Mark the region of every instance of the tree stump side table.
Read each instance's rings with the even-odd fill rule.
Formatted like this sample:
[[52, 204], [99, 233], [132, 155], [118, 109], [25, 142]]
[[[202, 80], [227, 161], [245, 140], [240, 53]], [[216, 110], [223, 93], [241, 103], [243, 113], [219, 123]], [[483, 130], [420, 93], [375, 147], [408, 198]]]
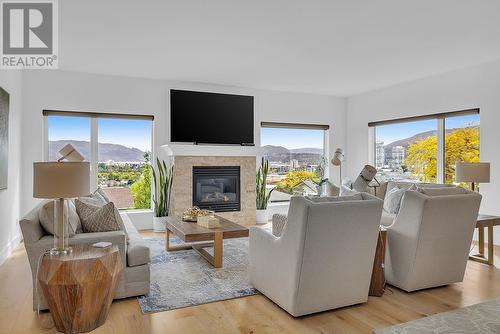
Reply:
[[38, 277], [39, 286], [46, 300], [57, 330], [64, 333], [74, 333], [89, 332], [105, 323], [122, 269], [122, 265], [118, 247], [114, 245], [106, 248], [97, 248], [90, 245], [73, 245], [73, 252], [67, 255], [57, 256], [46, 255], [42, 260], [39, 270]]
[[371, 282], [369, 290], [369, 296], [375, 296], [380, 297], [384, 294], [385, 288], [385, 275], [384, 270], [385, 254], [387, 238], [387, 230], [381, 227], [379, 234], [373, 266], [372, 273]]

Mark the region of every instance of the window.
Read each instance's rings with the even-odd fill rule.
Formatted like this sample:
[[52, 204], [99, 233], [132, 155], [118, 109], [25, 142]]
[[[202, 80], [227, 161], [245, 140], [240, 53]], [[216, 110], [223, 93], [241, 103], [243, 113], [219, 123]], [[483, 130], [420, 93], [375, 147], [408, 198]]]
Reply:
[[408, 122], [393, 124], [383, 125], [375, 127], [376, 141], [376, 161], [375, 166], [378, 171], [378, 175], [381, 179], [400, 180], [406, 180], [426, 182], [436, 182], [437, 166], [436, 160], [437, 154], [437, 122], [434, 120], [426, 120], [422, 121]]
[[455, 176], [455, 164], [460, 161], [474, 162], [479, 161], [479, 109], [474, 109], [461, 112], [455, 112], [405, 119], [370, 123], [369, 126], [374, 128], [375, 145], [374, 164], [378, 171], [377, 177], [383, 180], [397, 180], [423, 182], [453, 183]]
[[465, 115], [446, 118], [444, 121], [445, 125], [445, 183], [453, 183], [455, 175], [455, 164], [458, 162], [480, 162], [480, 157], [479, 155], [480, 147], [479, 115]]
[[328, 126], [314, 125], [281, 124], [275, 123], [263, 123], [261, 129], [261, 143], [264, 158], [268, 160], [270, 165], [270, 169], [267, 180], [267, 187], [274, 190], [271, 196], [271, 202], [288, 201], [292, 195], [297, 193], [306, 194], [316, 194], [316, 185], [322, 178], [326, 178], [328, 173], [328, 160], [326, 156], [325, 139], [327, 135]]
[[92, 188], [101, 187], [118, 209], [151, 209], [151, 184], [150, 165], [152, 141], [152, 118], [122, 118], [110, 117], [108, 113], [102, 115], [106, 117], [99, 117], [102, 114], [69, 113], [69, 116], [61, 116], [66, 113], [53, 111], [45, 113], [47, 117], [47, 159], [54, 162], [61, 157], [58, 152], [64, 145], [71, 143], [91, 164], [91, 170]]

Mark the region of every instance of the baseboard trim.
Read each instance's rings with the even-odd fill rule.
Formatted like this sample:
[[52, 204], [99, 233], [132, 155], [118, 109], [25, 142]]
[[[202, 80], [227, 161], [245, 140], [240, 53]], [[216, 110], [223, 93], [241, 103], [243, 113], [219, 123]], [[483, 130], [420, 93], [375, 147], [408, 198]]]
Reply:
[[0, 251], [0, 265], [2, 265], [12, 253], [12, 252], [17, 248], [21, 241], [21, 236], [19, 233], [18, 235], [8, 242], [6, 246]]

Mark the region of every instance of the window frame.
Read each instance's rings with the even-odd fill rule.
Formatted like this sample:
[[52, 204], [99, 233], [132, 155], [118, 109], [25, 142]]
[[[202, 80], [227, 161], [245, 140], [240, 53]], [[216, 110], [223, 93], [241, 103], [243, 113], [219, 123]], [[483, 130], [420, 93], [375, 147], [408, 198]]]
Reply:
[[446, 141], [446, 119], [454, 117], [470, 115], [480, 115], [480, 108], [472, 108], [463, 110], [439, 113], [418, 116], [399, 118], [370, 122], [368, 123], [369, 131], [369, 139], [371, 142], [371, 149], [369, 155], [369, 160], [372, 165], [376, 162], [376, 127], [378, 126], [391, 125], [403, 123], [414, 122], [424, 120], [435, 120], [437, 127], [437, 149], [436, 156], [437, 160], [436, 183], [441, 184], [445, 183], [445, 179], [446, 149], [445, 145]]
[[[151, 120], [151, 161], [154, 161], [155, 157], [154, 146], [154, 115], [148, 115], [131, 114], [109, 113], [88, 112], [76, 111], [44, 110], [42, 111], [43, 119], [43, 142], [42, 153], [44, 161], [49, 161], [49, 116], [70, 117], [74, 117], [89, 118], [90, 122], [90, 168], [91, 172], [90, 177], [90, 188], [93, 192], [98, 186], [98, 158], [99, 154], [98, 149], [99, 140], [98, 136], [99, 130], [99, 118], [107, 118], [135, 120]], [[146, 209], [119, 209], [120, 211], [133, 212], [148, 212], [153, 211], [152, 202], [151, 200], [151, 207]]]

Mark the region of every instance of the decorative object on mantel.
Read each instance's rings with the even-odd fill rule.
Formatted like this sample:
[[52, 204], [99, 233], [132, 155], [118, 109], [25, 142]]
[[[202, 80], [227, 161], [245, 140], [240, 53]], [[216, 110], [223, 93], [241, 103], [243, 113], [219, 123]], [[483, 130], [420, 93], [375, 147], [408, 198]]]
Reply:
[[267, 177], [269, 169], [269, 162], [262, 157], [261, 164], [258, 170], [256, 176], [256, 207], [257, 211], [256, 218], [257, 224], [264, 224], [268, 222], [268, 216], [267, 207], [271, 194], [274, 189], [267, 191], [266, 186]]
[[160, 232], [165, 231], [166, 219], [169, 215], [172, 189], [174, 174], [174, 168], [173, 163], [168, 169], [165, 161], [156, 158], [157, 172], [153, 166], [152, 169], [153, 181], [155, 190], [153, 197], [154, 209], [153, 228], [155, 232]]
[[455, 176], [456, 182], [471, 182], [471, 191], [476, 191], [478, 188], [477, 183], [490, 183], [490, 162], [479, 162], [475, 163], [467, 162], [458, 162], [455, 169], [456, 177]]
[[344, 158], [344, 154], [342, 149], [341, 148], [337, 148], [331, 161], [332, 164], [339, 167], [339, 181], [341, 184], [342, 180], [342, 165]]
[[325, 173], [327, 165], [327, 161], [325, 157], [321, 155], [320, 160], [320, 161], [316, 169], [316, 174], [318, 175], [319, 179], [317, 183], [317, 194], [320, 196], [328, 196], [328, 178], [325, 178]]
[[[51, 255], [62, 255], [71, 253], [71, 248], [67, 247], [68, 229], [68, 209], [64, 198], [71, 198], [87, 196], [90, 194], [90, 163], [81, 161], [77, 154], [70, 158], [74, 161], [66, 162], [59, 161], [57, 162], [35, 162], [33, 165], [33, 196], [37, 198], [54, 199], [55, 214], [54, 221], [54, 246], [51, 250]], [[67, 157], [63, 154], [63, 159]]]
[[215, 214], [215, 212], [210, 210], [202, 209], [196, 206], [193, 206], [184, 211], [182, 215], [182, 220], [188, 222], [197, 222], [199, 217], [208, 216], [212, 216], [212, 218]]
[[197, 219], [197, 224], [203, 227], [208, 228], [217, 228], [221, 226], [219, 219], [219, 218], [214, 215], [212, 216], [199, 216]]
[[0, 87], [0, 189], [6, 189], [8, 185], [8, 140], [9, 118], [9, 94], [5, 90]]

